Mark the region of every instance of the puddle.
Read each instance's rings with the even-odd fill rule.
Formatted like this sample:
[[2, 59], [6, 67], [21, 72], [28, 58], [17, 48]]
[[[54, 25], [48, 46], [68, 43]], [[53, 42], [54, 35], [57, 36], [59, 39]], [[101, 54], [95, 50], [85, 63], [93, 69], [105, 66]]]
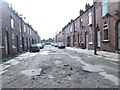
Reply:
[[117, 77], [113, 75], [108, 74], [105, 72], [100, 72], [99, 74], [103, 76], [104, 76], [105, 79], [107, 79], [111, 81], [116, 85], [118, 85], [118, 77]]
[[31, 76], [40, 75], [41, 74], [41, 70], [43, 69], [39, 68], [41, 69], [35, 69], [25, 70], [20, 73], [27, 75], [25, 76]]
[[40, 54], [45, 55], [49, 55], [49, 52], [51, 51], [42, 51], [44, 52], [40, 52]]
[[53, 79], [54, 78], [53, 75], [48, 75], [49, 80], [50, 79]]
[[3, 70], [5, 71], [0, 71], [0, 75], [1, 75], [9, 70]]
[[2, 70], [4, 70], [10, 67], [12, 65], [3, 65], [2, 68]]
[[76, 60], [82, 63], [81, 64], [88, 66], [86, 65], [90, 65], [82, 60], [78, 59]]
[[7, 64], [16, 65], [20, 63], [20, 62], [14, 59], [11, 60], [10, 60], [7, 62], [4, 63]]
[[62, 62], [57, 60], [57, 61], [54, 62], [54, 64], [58, 65], [62, 64]]
[[87, 66], [83, 66], [82, 68], [84, 71], [95, 72], [99, 72], [103, 71], [102, 67], [101, 67], [97, 65], [85, 65]]

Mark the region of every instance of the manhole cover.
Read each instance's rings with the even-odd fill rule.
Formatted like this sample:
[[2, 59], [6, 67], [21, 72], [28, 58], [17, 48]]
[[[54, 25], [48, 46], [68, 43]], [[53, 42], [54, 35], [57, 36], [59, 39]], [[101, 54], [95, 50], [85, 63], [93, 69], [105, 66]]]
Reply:
[[95, 65], [87, 65], [81, 68], [85, 71], [94, 72], [100, 72], [104, 70], [99, 66]]
[[41, 70], [43, 69], [32, 69], [30, 70], [25, 70], [20, 73], [24, 74], [28, 76], [32, 76], [39, 75], [41, 74]]

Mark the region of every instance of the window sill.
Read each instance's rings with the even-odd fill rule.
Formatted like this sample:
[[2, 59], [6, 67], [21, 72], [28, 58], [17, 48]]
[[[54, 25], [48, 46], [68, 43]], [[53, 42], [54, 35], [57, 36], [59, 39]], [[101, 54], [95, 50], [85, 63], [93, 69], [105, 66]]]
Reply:
[[101, 42], [106, 43], [111, 42], [108, 40], [104, 40]]
[[11, 29], [15, 30], [16, 29], [11, 27]]
[[5, 48], [4, 46], [0, 46], [0, 49]]
[[87, 43], [90, 45], [91, 45], [94, 43], [92, 42]]

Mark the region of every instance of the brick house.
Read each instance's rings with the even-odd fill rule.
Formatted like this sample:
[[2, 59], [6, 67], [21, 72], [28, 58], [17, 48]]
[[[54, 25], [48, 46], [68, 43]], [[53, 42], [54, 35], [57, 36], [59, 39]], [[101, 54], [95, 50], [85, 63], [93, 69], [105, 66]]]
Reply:
[[[120, 50], [120, 1], [113, 2], [110, 0], [96, 0], [95, 6], [96, 20], [97, 39], [97, 47], [98, 49], [108, 51], [115, 52]], [[86, 11], [80, 10], [80, 14], [75, 20], [71, 20], [71, 22], [66, 25], [65, 28], [67, 28], [68, 34], [66, 34], [68, 39], [67, 40], [68, 46], [77, 47], [82, 43], [83, 43], [83, 48], [92, 49], [94, 49], [94, 17], [93, 4], [91, 7], [88, 3], [87, 5], [86, 3], [85, 10]]]
[[0, 0], [0, 38], [1, 36], [0, 41], [0, 52], [1, 58], [3, 55], [3, 57], [8, 55], [13, 54], [19, 53], [24, 51], [28, 51], [31, 44], [34, 44], [40, 42], [40, 38], [36, 31], [28, 24], [23, 21], [22, 17], [20, 17], [16, 11], [5, 2], [3, 1], [2, 3]]
[[98, 47], [100, 47], [100, 50], [110, 51], [115, 52], [116, 50], [120, 50], [120, 1], [116, 2], [111, 2], [107, 0], [103, 2], [100, 1], [102, 0], [98, 0], [95, 4], [96, 8], [96, 22], [99, 28], [97, 31], [99, 31], [96, 33], [98, 33], [97, 35]]

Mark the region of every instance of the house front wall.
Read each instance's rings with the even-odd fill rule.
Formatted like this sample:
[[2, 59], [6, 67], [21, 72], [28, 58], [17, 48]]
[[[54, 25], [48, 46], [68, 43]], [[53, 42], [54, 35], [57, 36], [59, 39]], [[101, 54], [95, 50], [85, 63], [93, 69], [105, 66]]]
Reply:
[[[115, 25], [116, 27], [116, 22], [117, 22], [119, 18], [118, 17], [114, 15], [115, 10], [118, 10], [118, 2], [109, 2], [108, 5], [108, 10], [109, 16], [102, 18], [101, 19], [101, 31], [102, 35], [101, 40], [101, 50], [110, 51], [115, 52], [116, 50], [116, 45], [117, 47], [116, 43], [117, 39], [116, 38], [117, 34], [116, 36], [116, 30], [117, 32]], [[104, 37], [103, 33], [104, 35], [103, 31], [103, 27], [105, 23], [105, 21], [107, 25], [108, 23], [108, 40], [106, 41], [103, 40], [103, 35]]]
[[82, 36], [83, 44], [84, 48], [88, 48], [88, 12], [86, 12], [82, 15], [81, 19], [82, 17], [82, 24], [83, 22], [82, 31]]

